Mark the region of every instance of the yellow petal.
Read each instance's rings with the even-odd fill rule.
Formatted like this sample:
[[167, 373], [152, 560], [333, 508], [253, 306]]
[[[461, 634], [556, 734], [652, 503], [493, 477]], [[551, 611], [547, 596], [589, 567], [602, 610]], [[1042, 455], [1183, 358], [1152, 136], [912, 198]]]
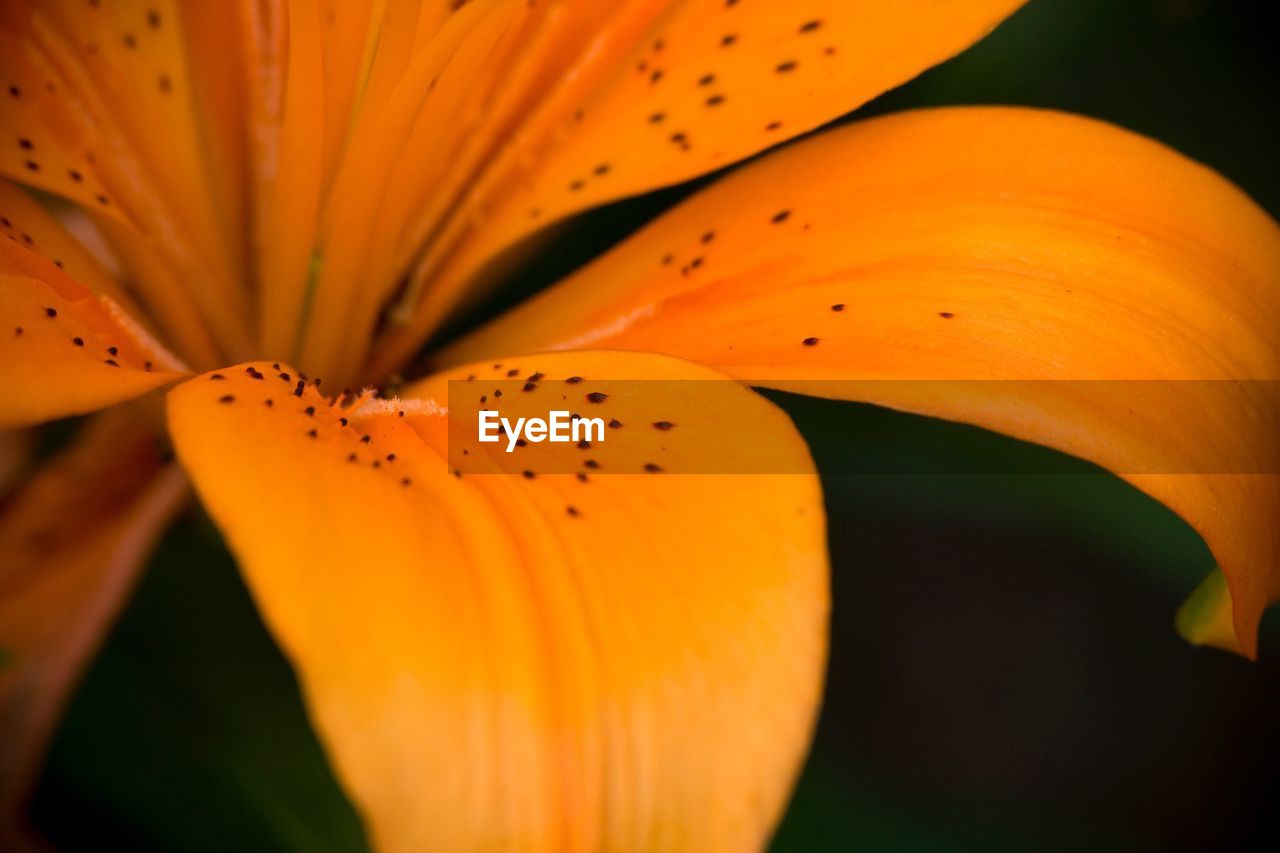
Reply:
[[1232, 599], [1224, 576], [1220, 570], [1214, 569], [1180, 607], [1176, 617], [1176, 626], [1181, 636], [1194, 645], [1207, 645], [1230, 651], [1239, 651], [1233, 621]]
[[[888, 5], [871, 0], [724, 3], [720, 1], [600, 4], [589, 0], [564, 17], [602, 17], [583, 34], [570, 28], [532, 68], [512, 77], [536, 83], [535, 93], [519, 103], [521, 115], [476, 166], [467, 186], [451, 200], [447, 219], [410, 232], [420, 261], [395, 319], [408, 324], [376, 359], [375, 372], [393, 368], [457, 302], [481, 265], [526, 235], [584, 208], [679, 182], [725, 166], [826, 123], [970, 46], [1021, 5], [1022, 0], [915, 0]], [[545, 82], [536, 71], [555, 70]]]
[[[1280, 368], [1280, 229], [1252, 202], [1219, 176], [1157, 144], [1101, 123], [1037, 110], [972, 108], [903, 114], [837, 129], [766, 159], [694, 197], [588, 268], [460, 344], [448, 357], [465, 361], [492, 352], [596, 345], [667, 352], [771, 387], [856, 399], [977, 424], [1079, 455], [1116, 471], [1182, 515], [1208, 542], [1230, 585], [1237, 643], [1251, 655], [1260, 613], [1280, 592], [1280, 497], [1277, 386]], [[813, 380], [1026, 380], [982, 384], [887, 382], [815, 385]], [[1062, 380], [1149, 380], [1132, 383], [1055, 383]]]
[[174, 465], [164, 465], [157, 456], [155, 436], [130, 413], [119, 409], [93, 420], [71, 447], [41, 469], [13, 497], [0, 521], [0, 656], [0, 846], [11, 849], [25, 799], [62, 708], [80, 674], [125, 599], [147, 553], [186, 495], [186, 479]]
[[[784, 414], [737, 383], [719, 382], [734, 395], [728, 411], [710, 412], [687, 393], [677, 414], [626, 398], [600, 405], [636, 421], [680, 420], [668, 440], [707, 447], [710, 426], [735, 417], [783, 475], [610, 474], [609, 442], [594, 448], [602, 463], [590, 476], [450, 474], [442, 376], [402, 400], [372, 400], [337, 409], [287, 367], [258, 363], [191, 380], [169, 393], [169, 423], [178, 454], [237, 557], [266, 620], [294, 665], [322, 740], [380, 849], [751, 849], [761, 846], [782, 809], [812, 726], [825, 654], [826, 564], [821, 493], [805, 446]], [[721, 380], [716, 372], [653, 354], [574, 352], [462, 370], [496, 380], [513, 368], [535, 374], [548, 398], [576, 375], [616, 379]]]
[[138, 396], [185, 376], [180, 364], [149, 337], [106, 296], [97, 296], [53, 267], [44, 280], [0, 271], [0, 380], [0, 427], [19, 426], [92, 411]]

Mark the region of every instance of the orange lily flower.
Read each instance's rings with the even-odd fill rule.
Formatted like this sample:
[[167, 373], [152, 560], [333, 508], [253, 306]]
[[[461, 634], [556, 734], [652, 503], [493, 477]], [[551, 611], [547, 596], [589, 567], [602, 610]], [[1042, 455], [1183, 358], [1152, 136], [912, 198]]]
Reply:
[[[437, 373], [378, 395], [333, 390], [385, 385], [544, 228], [590, 207], [703, 175], [818, 127], [973, 44], [1021, 1], [726, 0], [271, 0], [218, 4], [189, 0], [11, 0], [0, 11], [0, 173], [0, 314], [0, 429], [97, 412], [71, 446], [23, 484], [0, 522], [0, 806], [16, 821], [61, 707], [155, 539], [182, 504], [189, 483], [226, 537], [268, 626], [296, 670], [319, 737], [375, 845], [388, 849], [758, 848], [770, 837], [807, 746], [823, 682], [828, 601], [823, 499], [805, 444], [784, 414], [748, 386], [823, 393], [982, 426], [1098, 462], [1175, 510], [1204, 537], [1220, 566], [1180, 613], [1187, 637], [1254, 656], [1259, 615], [1280, 593], [1280, 411], [1262, 388], [1280, 376], [1280, 227], [1225, 179], [1158, 144], [1093, 120], [1030, 109], [956, 108], [901, 114], [830, 130], [733, 171], [557, 286], [430, 356]], [[591, 455], [600, 472], [454, 477], [448, 462], [448, 381], [511, 379], [542, 389], [631, 380], [726, 380], [717, 401], [605, 399], [600, 410], [621, 422], [666, 424], [673, 456], [717, 452], [727, 422], [750, 434], [774, 473], [696, 474], [644, 468], [605, 441]], [[1256, 380], [1212, 407], [1190, 405], [1173, 380]], [[1243, 447], [1262, 459], [1256, 473], [1231, 471], [1225, 460]], [[75, 203], [85, 214], [74, 225], [50, 212], [49, 195]], [[1047, 380], [1153, 380], [1140, 388]], [[1010, 380], [974, 385], [883, 380]], [[166, 436], [176, 459], [155, 453]]]

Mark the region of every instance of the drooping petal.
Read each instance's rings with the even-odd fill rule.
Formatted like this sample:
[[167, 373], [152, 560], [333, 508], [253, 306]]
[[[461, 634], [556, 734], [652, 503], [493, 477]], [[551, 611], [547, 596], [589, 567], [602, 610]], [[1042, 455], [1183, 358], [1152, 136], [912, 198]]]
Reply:
[[[323, 743], [380, 849], [748, 849], [760, 846], [780, 813], [812, 725], [825, 653], [826, 563], [821, 496], [806, 448], [785, 415], [761, 398], [711, 370], [650, 354], [574, 352], [464, 368], [456, 377], [478, 374], [468, 388], [505, 379], [512, 368], [551, 404], [572, 390], [594, 414], [626, 416], [626, 429], [660, 436], [675, 459], [682, 447], [710, 448], [714, 431], [736, 423], [780, 474], [609, 473], [618, 460], [608, 439], [595, 445], [579, 474], [450, 474], [443, 376], [411, 390], [412, 397], [336, 408], [286, 366], [259, 363], [193, 379], [169, 393], [169, 423], [179, 457], [238, 558], [263, 615], [297, 670]], [[706, 380], [726, 389], [728, 404], [712, 412], [673, 381], [678, 407], [621, 395], [592, 404], [590, 379]], [[583, 460], [584, 449], [569, 444], [564, 452]]]
[[504, 125], [446, 208], [447, 217], [414, 222], [404, 236], [408, 250], [419, 254], [417, 266], [394, 318], [403, 326], [377, 357], [374, 373], [394, 368], [458, 301], [482, 264], [523, 237], [576, 211], [691, 178], [730, 164], [828, 122], [970, 46], [1021, 5], [1021, 0], [955, 0], [885, 4], [871, 0], [802, 0], [784, 3], [689, 0], [603, 4], [563, 2], [566, 20], [598, 18], [584, 33], [568, 27], [514, 79], [537, 84], [519, 105], [519, 120]]
[[[1277, 387], [1280, 367], [1280, 227], [1223, 178], [1157, 144], [1101, 123], [1049, 112], [976, 108], [929, 111], [888, 117], [829, 132], [747, 168], [691, 199], [588, 268], [455, 347], [449, 358], [468, 361], [488, 352], [590, 346], [656, 350], [701, 362], [756, 384], [871, 402], [981, 425], [1082, 456], [1118, 472], [1183, 516], [1206, 538], [1228, 580], [1238, 646], [1251, 655], [1259, 613], [1280, 593], [1280, 495]], [[814, 380], [891, 380], [840, 386]], [[896, 381], [1012, 379], [990, 383]], [[1143, 380], [1136, 382], [1048, 382], [1039, 380]]]
[[0, 265], [0, 320], [5, 324], [0, 333], [0, 428], [28, 425], [67, 416], [87, 413], [143, 394], [186, 375], [182, 365], [151, 338], [106, 296], [98, 296], [47, 263], [43, 279], [6, 272]]
[[185, 477], [176, 466], [163, 464], [158, 455], [155, 436], [130, 412], [117, 409], [94, 419], [70, 447], [34, 475], [14, 496], [0, 515], [0, 673], [0, 846], [15, 850], [24, 803], [59, 714], [79, 676], [124, 601], [149, 550], [187, 494]]

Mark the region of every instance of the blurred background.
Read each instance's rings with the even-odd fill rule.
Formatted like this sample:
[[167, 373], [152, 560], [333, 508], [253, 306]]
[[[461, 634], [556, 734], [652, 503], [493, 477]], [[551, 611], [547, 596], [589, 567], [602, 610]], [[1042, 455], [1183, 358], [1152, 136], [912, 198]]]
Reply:
[[[1280, 634], [1274, 617], [1266, 620], [1260, 664], [1185, 645], [1172, 631], [1175, 608], [1213, 564], [1203, 542], [1173, 515], [1112, 477], [981, 431], [855, 405], [814, 401], [774, 394], [809, 438], [824, 475], [834, 573], [833, 637], [828, 689], [813, 750], [773, 847], [777, 850], [1224, 850], [1261, 848], [1280, 834], [1274, 780], [1280, 765]], [[308, 726], [292, 675], [256, 616], [233, 563], [207, 519], [193, 513], [168, 536], [64, 720], [36, 801], [37, 824], [64, 849], [362, 851], [366, 842]], [[1157, 138], [1225, 173], [1274, 215], [1280, 215], [1280, 70], [1273, 0], [1035, 0], [975, 49], [861, 109], [848, 119], [927, 104], [993, 103], [1047, 106], [1100, 117]], [[691, 190], [686, 186], [597, 211], [573, 223], [505, 293], [508, 304], [593, 256]], [[1007, 470], [1069, 470], [1075, 473], [851, 475], [834, 471], [954, 469], [956, 454], [1021, 460]]]

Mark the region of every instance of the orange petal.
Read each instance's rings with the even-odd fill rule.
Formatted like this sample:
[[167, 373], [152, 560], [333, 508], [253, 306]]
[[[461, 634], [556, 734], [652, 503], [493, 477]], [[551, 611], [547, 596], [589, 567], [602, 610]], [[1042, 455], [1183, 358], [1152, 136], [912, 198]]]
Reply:
[[181, 363], [165, 351], [106, 296], [97, 296], [53, 267], [44, 280], [0, 271], [0, 382], [0, 428], [32, 424], [61, 417], [90, 412], [140, 395], [185, 376]]
[[8, 236], [10, 240], [0, 240], [0, 270], [42, 278], [52, 274], [54, 268], [62, 270], [95, 293], [107, 296], [138, 317], [137, 311], [132, 299], [122, 286], [63, 224], [23, 190], [0, 178], [0, 236]]
[[125, 599], [145, 557], [186, 494], [185, 478], [175, 465], [165, 466], [157, 457], [155, 436], [125, 410], [116, 410], [94, 419], [72, 446], [43, 468], [15, 495], [0, 519], [0, 655], [0, 837], [0, 847], [16, 850], [15, 836], [26, 796], [62, 708], [80, 674]]
[[[706, 447], [713, 426], [735, 418], [783, 475], [610, 474], [609, 442], [594, 448], [602, 463], [594, 474], [450, 475], [441, 376], [401, 400], [367, 400], [342, 410], [297, 380], [291, 368], [258, 363], [191, 380], [169, 393], [169, 422], [177, 453], [238, 558], [263, 615], [296, 668], [323, 742], [380, 849], [471, 849], [758, 848], [780, 814], [812, 726], [825, 654], [826, 564], [821, 493], [805, 446], [784, 414], [737, 383], [718, 383], [732, 393], [732, 405], [713, 413], [688, 393], [676, 414], [638, 399], [611, 399], [598, 410], [624, 412], [636, 422], [678, 419], [669, 441]], [[549, 399], [575, 375], [616, 379], [722, 380], [722, 374], [665, 357], [646, 354], [577, 352], [520, 359], [499, 369], [484, 365], [486, 381], [514, 368], [536, 374]]]
[[[1204, 536], [1229, 581], [1238, 646], [1252, 655], [1259, 614], [1280, 592], [1280, 489], [1276, 382], [1280, 366], [1280, 228], [1223, 178], [1157, 144], [1098, 122], [1048, 112], [973, 108], [898, 115], [837, 129], [755, 164], [691, 199], [585, 270], [454, 348], [448, 358], [467, 361], [488, 352], [596, 345], [665, 352], [701, 362], [757, 384], [872, 402], [978, 424], [1079, 455], [1116, 471], [1182, 515]], [[1034, 380], [985, 384], [887, 382], [815, 386], [812, 380]], [[1037, 382], [1048, 379], [1156, 380], [1130, 384]], [[1178, 384], [1187, 379], [1258, 382]]]
[[[392, 369], [454, 307], [480, 266], [527, 234], [585, 208], [679, 182], [725, 166], [826, 123], [970, 46], [1022, 4], [1022, 0], [914, 0], [891, 5], [868, 0], [725, 3], [721, 1], [601, 4], [590, 1], [566, 17], [601, 16], [583, 39], [573, 29], [539, 63], [515, 76], [512, 86], [527, 77], [537, 82], [536, 94], [520, 104], [521, 116], [477, 165], [467, 187], [453, 199], [446, 219], [410, 232], [410, 246], [422, 257], [396, 318], [409, 324], [376, 360], [376, 370]], [[555, 71], [544, 83], [538, 71]]]
[[[0, 76], [10, 80], [11, 95], [0, 100], [0, 128], [18, 138], [20, 144], [2, 149], [0, 174], [68, 197], [142, 242], [169, 267], [184, 302], [192, 303], [229, 351], [246, 349], [247, 293], [244, 289], [244, 242], [228, 196], [216, 184], [229, 176], [224, 134], [204, 129], [217, 107], [204, 101], [214, 96], [211, 85], [193, 83], [186, 33], [178, 0], [129, 3], [85, 3], [80, 0], [12, 1], [0, 13]], [[192, 330], [174, 322], [181, 312], [159, 306], [164, 301], [146, 266], [131, 270], [158, 321], [172, 324], [175, 338]]]

